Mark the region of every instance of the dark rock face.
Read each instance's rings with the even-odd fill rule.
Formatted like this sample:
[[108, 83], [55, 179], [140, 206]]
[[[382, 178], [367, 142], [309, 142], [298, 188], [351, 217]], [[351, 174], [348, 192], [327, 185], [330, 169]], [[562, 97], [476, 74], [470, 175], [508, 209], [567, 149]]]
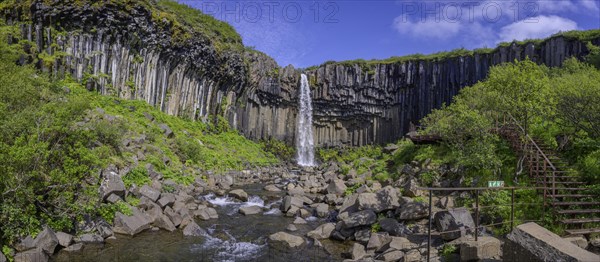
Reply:
[[[261, 53], [244, 51], [217, 51], [206, 36], [196, 35], [184, 43], [174, 44], [169, 34], [153, 22], [149, 11], [139, 6], [122, 13], [119, 6], [105, 5], [98, 11], [89, 6], [77, 7], [66, 5], [48, 7], [38, 0], [30, 7], [32, 24], [20, 26], [22, 37], [34, 41], [38, 49], [52, 55], [60, 51], [68, 55], [58, 58], [54, 66], [37, 65], [44, 70], [59, 76], [70, 75], [81, 81], [88, 74], [95, 76], [87, 81], [87, 88], [127, 99], [143, 100], [169, 114], [181, 116], [200, 121], [209, 121], [209, 117], [219, 115], [225, 117], [231, 126], [251, 139], [278, 139], [292, 145], [295, 140], [298, 90], [301, 71], [290, 66], [280, 68], [273, 59]], [[501, 47], [491, 53], [427, 61], [413, 61], [367, 65], [342, 63], [321, 65], [315, 69], [305, 70], [310, 80], [313, 103], [313, 126], [316, 146], [357, 146], [392, 142], [403, 136], [408, 130], [411, 123], [415, 124], [433, 109], [450, 102], [460, 89], [485, 78], [491, 66], [529, 57], [538, 63], [550, 66], [560, 66], [565, 59], [572, 56], [581, 57], [588, 53], [585, 43], [556, 36], [538, 46], [532, 44]], [[53, 36], [50, 26], [58, 26], [69, 34]], [[9, 23], [17, 20], [18, 11], [4, 16]], [[598, 46], [600, 38], [593, 41]]]

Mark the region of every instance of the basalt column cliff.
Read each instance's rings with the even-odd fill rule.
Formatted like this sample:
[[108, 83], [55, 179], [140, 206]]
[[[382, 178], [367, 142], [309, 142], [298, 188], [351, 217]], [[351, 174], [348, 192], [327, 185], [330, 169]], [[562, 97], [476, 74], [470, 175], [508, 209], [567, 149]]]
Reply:
[[[30, 6], [4, 10], [3, 17], [7, 24], [16, 26], [20, 29], [10, 41], [24, 40], [33, 57], [22, 57], [21, 64], [34, 62], [33, 56], [43, 57], [36, 66], [58, 77], [69, 75], [86, 83], [89, 89], [123, 98], [143, 100], [167, 113], [202, 121], [210, 121], [218, 116], [225, 117], [231, 126], [251, 139], [279, 139], [293, 146], [295, 139], [298, 99], [301, 73], [306, 74], [310, 83], [313, 106], [313, 132], [316, 146], [359, 146], [369, 144], [381, 144], [397, 140], [407, 132], [411, 123], [415, 124], [433, 109], [450, 102], [460, 89], [485, 78], [490, 66], [527, 57], [549, 66], [558, 66], [570, 56], [582, 57], [588, 53], [585, 42], [558, 36], [536, 44], [514, 45], [496, 48], [493, 52], [433, 60], [415, 60], [392, 63], [327, 63], [318, 67], [304, 70], [278, 66], [273, 59], [261, 53], [243, 48], [239, 36], [216, 43], [203, 31], [180, 31], [187, 26], [193, 28], [194, 24], [181, 26], [148, 3], [144, 5], [120, 6], [116, 0], [80, 6], [64, 1], [32, 1]], [[600, 38], [592, 42], [600, 45]]]

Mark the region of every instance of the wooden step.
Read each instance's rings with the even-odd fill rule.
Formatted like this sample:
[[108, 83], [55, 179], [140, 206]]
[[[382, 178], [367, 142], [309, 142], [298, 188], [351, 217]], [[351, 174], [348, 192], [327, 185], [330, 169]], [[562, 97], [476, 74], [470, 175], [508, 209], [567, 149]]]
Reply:
[[595, 205], [600, 206], [600, 202], [553, 202], [552, 205], [557, 206], [576, 206], [591, 205]]
[[578, 209], [576, 210], [557, 210], [557, 213], [560, 214], [585, 214], [600, 213], [600, 209]]
[[549, 180], [548, 178], [547, 183], [552, 184], [552, 183], [560, 185], [583, 185], [587, 184], [586, 182], [570, 181], [556, 181], [552, 182], [550, 178]]
[[570, 229], [564, 230], [570, 235], [584, 235], [594, 233], [600, 233], [600, 228], [592, 228], [588, 229]]
[[582, 219], [567, 219], [561, 220], [561, 223], [568, 224], [576, 224], [593, 223], [600, 222], [600, 218], [584, 218]]

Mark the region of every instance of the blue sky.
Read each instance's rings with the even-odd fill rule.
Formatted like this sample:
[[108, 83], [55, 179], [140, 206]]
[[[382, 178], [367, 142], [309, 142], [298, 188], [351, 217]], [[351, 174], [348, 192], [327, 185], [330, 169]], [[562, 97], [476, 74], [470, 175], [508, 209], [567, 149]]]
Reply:
[[241, 35], [245, 45], [252, 46], [274, 58], [282, 66], [291, 64], [297, 67], [306, 67], [319, 64], [329, 60], [380, 59], [417, 53], [426, 54], [463, 47], [470, 49], [482, 47], [494, 47], [498, 42], [545, 37], [557, 32], [578, 29], [600, 29], [600, 0], [537, 0], [441, 1], [389, 0], [369, 1], [365, 0], [325, 1], [232, 0], [227, 1], [217, 0], [179, 0], [232, 25]]

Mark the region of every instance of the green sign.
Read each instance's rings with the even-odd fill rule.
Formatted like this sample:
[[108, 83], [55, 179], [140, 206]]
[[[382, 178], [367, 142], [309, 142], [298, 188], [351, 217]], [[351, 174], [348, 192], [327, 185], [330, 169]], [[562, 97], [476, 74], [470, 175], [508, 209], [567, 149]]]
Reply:
[[504, 187], [504, 181], [488, 181], [488, 187]]

